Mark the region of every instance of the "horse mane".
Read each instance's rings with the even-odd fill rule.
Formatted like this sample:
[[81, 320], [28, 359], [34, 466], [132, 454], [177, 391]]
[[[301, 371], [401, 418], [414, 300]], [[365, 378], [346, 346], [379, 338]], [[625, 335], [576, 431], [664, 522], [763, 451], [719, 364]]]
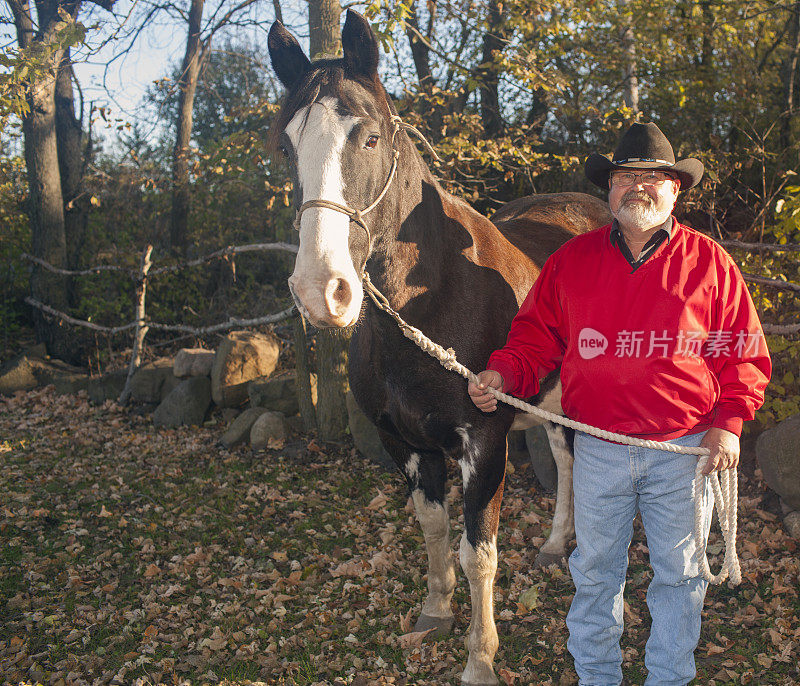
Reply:
[[336, 92], [343, 106], [355, 112], [361, 109], [358, 103], [347, 95], [347, 90], [340, 87], [346, 79], [356, 82], [373, 95], [380, 109], [384, 110], [384, 114], [389, 117], [394, 110], [385, 91], [376, 74], [371, 77], [351, 72], [342, 58], [316, 60], [293, 90], [287, 92], [280, 110], [269, 131], [267, 138], [268, 150], [273, 151], [277, 149], [280, 135], [285, 129], [297, 111], [315, 102], [323, 88], [329, 87]]

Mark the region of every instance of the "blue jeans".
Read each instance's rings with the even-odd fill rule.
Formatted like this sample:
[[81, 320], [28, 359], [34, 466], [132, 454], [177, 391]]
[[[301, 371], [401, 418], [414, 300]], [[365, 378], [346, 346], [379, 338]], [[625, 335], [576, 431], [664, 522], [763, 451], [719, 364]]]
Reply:
[[[622, 681], [620, 638], [623, 631], [623, 594], [635, 513], [641, 512], [654, 577], [647, 591], [647, 602], [652, 621], [650, 635], [646, 645], [647, 686], [684, 686], [696, 675], [693, 653], [699, 640], [702, 610], [707, 584], [702, 578], [694, 554], [694, 504], [691, 497], [697, 456], [613, 444], [579, 432], [575, 438], [573, 475], [577, 547], [570, 557], [569, 564], [576, 591], [567, 618], [569, 632], [568, 649], [573, 656], [580, 686], [618, 686]], [[699, 433], [670, 441], [683, 446], [698, 446], [704, 435]], [[710, 522], [711, 488], [705, 490], [705, 534], [707, 538]]]

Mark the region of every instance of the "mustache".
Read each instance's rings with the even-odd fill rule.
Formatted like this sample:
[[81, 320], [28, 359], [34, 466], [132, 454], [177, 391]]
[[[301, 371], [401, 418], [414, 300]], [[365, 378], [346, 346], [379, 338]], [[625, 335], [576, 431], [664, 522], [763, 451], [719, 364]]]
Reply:
[[624, 203], [633, 200], [642, 200], [647, 202], [652, 205], [653, 201], [651, 197], [645, 192], [641, 191], [630, 191], [623, 196], [622, 201]]

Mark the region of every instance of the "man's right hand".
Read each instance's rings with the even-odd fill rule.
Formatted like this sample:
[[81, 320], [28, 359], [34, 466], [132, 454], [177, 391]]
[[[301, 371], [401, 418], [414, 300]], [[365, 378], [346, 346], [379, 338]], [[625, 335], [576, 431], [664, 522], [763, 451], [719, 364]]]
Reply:
[[497, 400], [487, 389], [487, 386], [503, 392], [504, 381], [499, 372], [492, 370], [484, 370], [478, 374], [479, 383], [475, 384], [471, 382], [468, 385], [468, 392], [473, 403], [483, 412], [491, 412], [495, 410], [497, 406]]

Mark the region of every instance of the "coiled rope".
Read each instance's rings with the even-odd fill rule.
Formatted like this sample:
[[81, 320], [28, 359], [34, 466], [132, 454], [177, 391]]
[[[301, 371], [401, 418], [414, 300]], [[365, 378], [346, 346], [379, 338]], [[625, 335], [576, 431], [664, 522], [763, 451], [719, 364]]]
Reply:
[[[693, 485], [695, 554], [703, 579], [712, 584], [720, 584], [728, 578], [734, 586], [741, 582], [741, 571], [736, 548], [738, 484], [736, 469], [732, 468], [706, 475], [702, 473], [709, 456], [709, 449], [702, 447], [684, 447], [669, 443], [635, 438], [596, 428], [544, 410], [488, 386], [488, 391], [499, 400], [527, 413], [533, 414], [547, 421], [559, 424], [615, 443], [699, 456]], [[370, 281], [368, 274], [364, 270], [363, 279], [365, 290], [375, 305], [394, 319], [406, 337], [421, 349], [439, 362], [444, 368], [455, 372], [472, 383], [479, 384], [478, 376], [457, 361], [454, 351], [443, 347], [429, 339], [418, 329], [409, 324], [392, 308], [387, 299]], [[703, 504], [706, 480], [710, 479], [714, 500], [712, 507], [716, 509], [725, 544], [725, 553], [720, 572], [715, 575], [711, 572], [706, 553]]]

